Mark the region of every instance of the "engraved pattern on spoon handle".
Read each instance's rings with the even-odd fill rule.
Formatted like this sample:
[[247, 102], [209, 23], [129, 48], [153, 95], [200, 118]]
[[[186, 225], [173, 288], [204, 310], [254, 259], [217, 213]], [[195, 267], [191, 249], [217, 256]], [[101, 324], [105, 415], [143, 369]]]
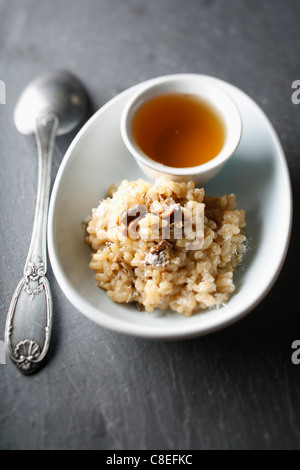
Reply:
[[[24, 269], [24, 274], [15, 291], [9, 309], [5, 331], [5, 341], [8, 354], [12, 360], [23, 373], [28, 374], [34, 372], [45, 356], [49, 347], [52, 325], [52, 300], [49, 282], [45, 276], [47, 268], [47, 220], [51, 178], [52, 157], [56, 133], [58, 126], [58, 118], [50, 112], [46, 111], [37, 117], [35, 134], [38, 150], [38, 185], [35, 214], [32, 235], [30, 246]], [[20, 340], [13, 346], [13, 336], [16, 321], [23, 323], [28, 320], [21, 310], [27, 305], [21, 297], [23, 291], [28, 295], [31, 301], [30, 306], [30, 321], [38, 323], [35, 317], [44, 308], [44, 323], [39, 327], [43, 330], [44, 340], [43, 346], [36, 338], [31, 337]], [[17, 326], [22, 330], [22, 323]], [[40, 299], [44, 294], [44, 300]]]

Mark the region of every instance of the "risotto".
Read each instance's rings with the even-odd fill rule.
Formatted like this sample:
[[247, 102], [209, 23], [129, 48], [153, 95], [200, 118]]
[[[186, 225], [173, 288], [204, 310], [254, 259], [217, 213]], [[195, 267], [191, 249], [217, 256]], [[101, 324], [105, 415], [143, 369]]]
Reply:
[[245, 225], [245, 211], [236, 209], [236, 199], [234, 194], [217, 197], [205, 196], [204, 189], [196, 188], [194, 182], [182, 183], [174, 182], [165, 177], [160, 177], [153, 184], [142, 179], [130, 182], [125, 179], [117, 189], [113, 184], [108, 191], [108, 197], [101, 202], [98, 208], [92, 210], [92, 217], [88, 220], [86, 242], [90, 244], [93, 252], [91, 257], [90, 266], [95, 272], [95, 279], [99, 287], [106, 290], [107, 294], [113, 301], [123, 303], [135, 303], [138, 309], [150, 312], [156, 308], [165, 309], [169, 308], [185, 316], [190, 316], [197, 311], [206, 309], [226, 303], [235, 289], [233, 274], [244, 253], [246, 236], [241, 233]]

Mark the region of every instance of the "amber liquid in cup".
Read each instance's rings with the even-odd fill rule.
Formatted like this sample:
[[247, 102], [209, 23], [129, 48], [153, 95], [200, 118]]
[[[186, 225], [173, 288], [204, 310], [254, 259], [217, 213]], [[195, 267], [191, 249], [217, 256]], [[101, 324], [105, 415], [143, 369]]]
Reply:
[[137, 145], [146, 155], [155, 161], [171, 167], [191, 167], [200, 165], [209, 161], [216, 157], [222, 149], [225, 139], [225, 126], [222, 119], [217, 110], [205, 101], [193, 95], [172, 93], [155, 97], [146, 102], [137, 110], [132, 123], [132, 134]]

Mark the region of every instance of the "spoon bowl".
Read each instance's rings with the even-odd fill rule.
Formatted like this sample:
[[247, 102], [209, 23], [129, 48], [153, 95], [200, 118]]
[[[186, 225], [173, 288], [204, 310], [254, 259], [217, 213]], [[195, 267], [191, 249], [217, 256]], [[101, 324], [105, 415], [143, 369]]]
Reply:
[[27, 135], [33, 134], [35, 131], [37, 116], [44, 112], [51, 112], [57, 116], [59, 123], [56, 135], [62, 135], [71, 132], [82, 120], [86, 111], [87, 101], [85, 92], [82, 86], [74, 76], [67, 72], [56, 72], [41, 76], [29, 83], [22, 93], [16, 105], [14, 115], [14, 121], [17, 128], [20, 133]]

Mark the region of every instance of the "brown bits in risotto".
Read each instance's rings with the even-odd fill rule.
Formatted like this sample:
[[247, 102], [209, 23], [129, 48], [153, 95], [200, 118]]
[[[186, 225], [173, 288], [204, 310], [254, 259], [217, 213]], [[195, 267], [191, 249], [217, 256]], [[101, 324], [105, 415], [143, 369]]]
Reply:
[[[242, 231], [245, 226], [245, 211], [236, 209], [235, 194], [218, 197], [205, 196], [203, 189], [195, 188], [194, 182], [182, 183], [174, 182], [165, 177], [160, 177], [153, 184], [142, 179], [130, 182], [125, 179], [117, 189], [113, 184], [109, 189], [109, 194], [92, 213], [87, 229], [86, 241], [90, 244], [93, 252], [89, 266], [95, 271], [95, 279], [99, 287], [106, 290], [108, 296], [115, 302], [133, 303], [150, 312], [156, 308], [165, 309], [169, 308], [185, 316], [190, 316], [195, 312], [226, 303], [235, 289], [233, 275], [236, 268], [242, 260], [246, 238]], [[191, 244], [184, 226], [194, 231], [199, 227], [196, 223], [199, 218], [200, 209], [203, 209], [203, 236], [200, 244]]]

